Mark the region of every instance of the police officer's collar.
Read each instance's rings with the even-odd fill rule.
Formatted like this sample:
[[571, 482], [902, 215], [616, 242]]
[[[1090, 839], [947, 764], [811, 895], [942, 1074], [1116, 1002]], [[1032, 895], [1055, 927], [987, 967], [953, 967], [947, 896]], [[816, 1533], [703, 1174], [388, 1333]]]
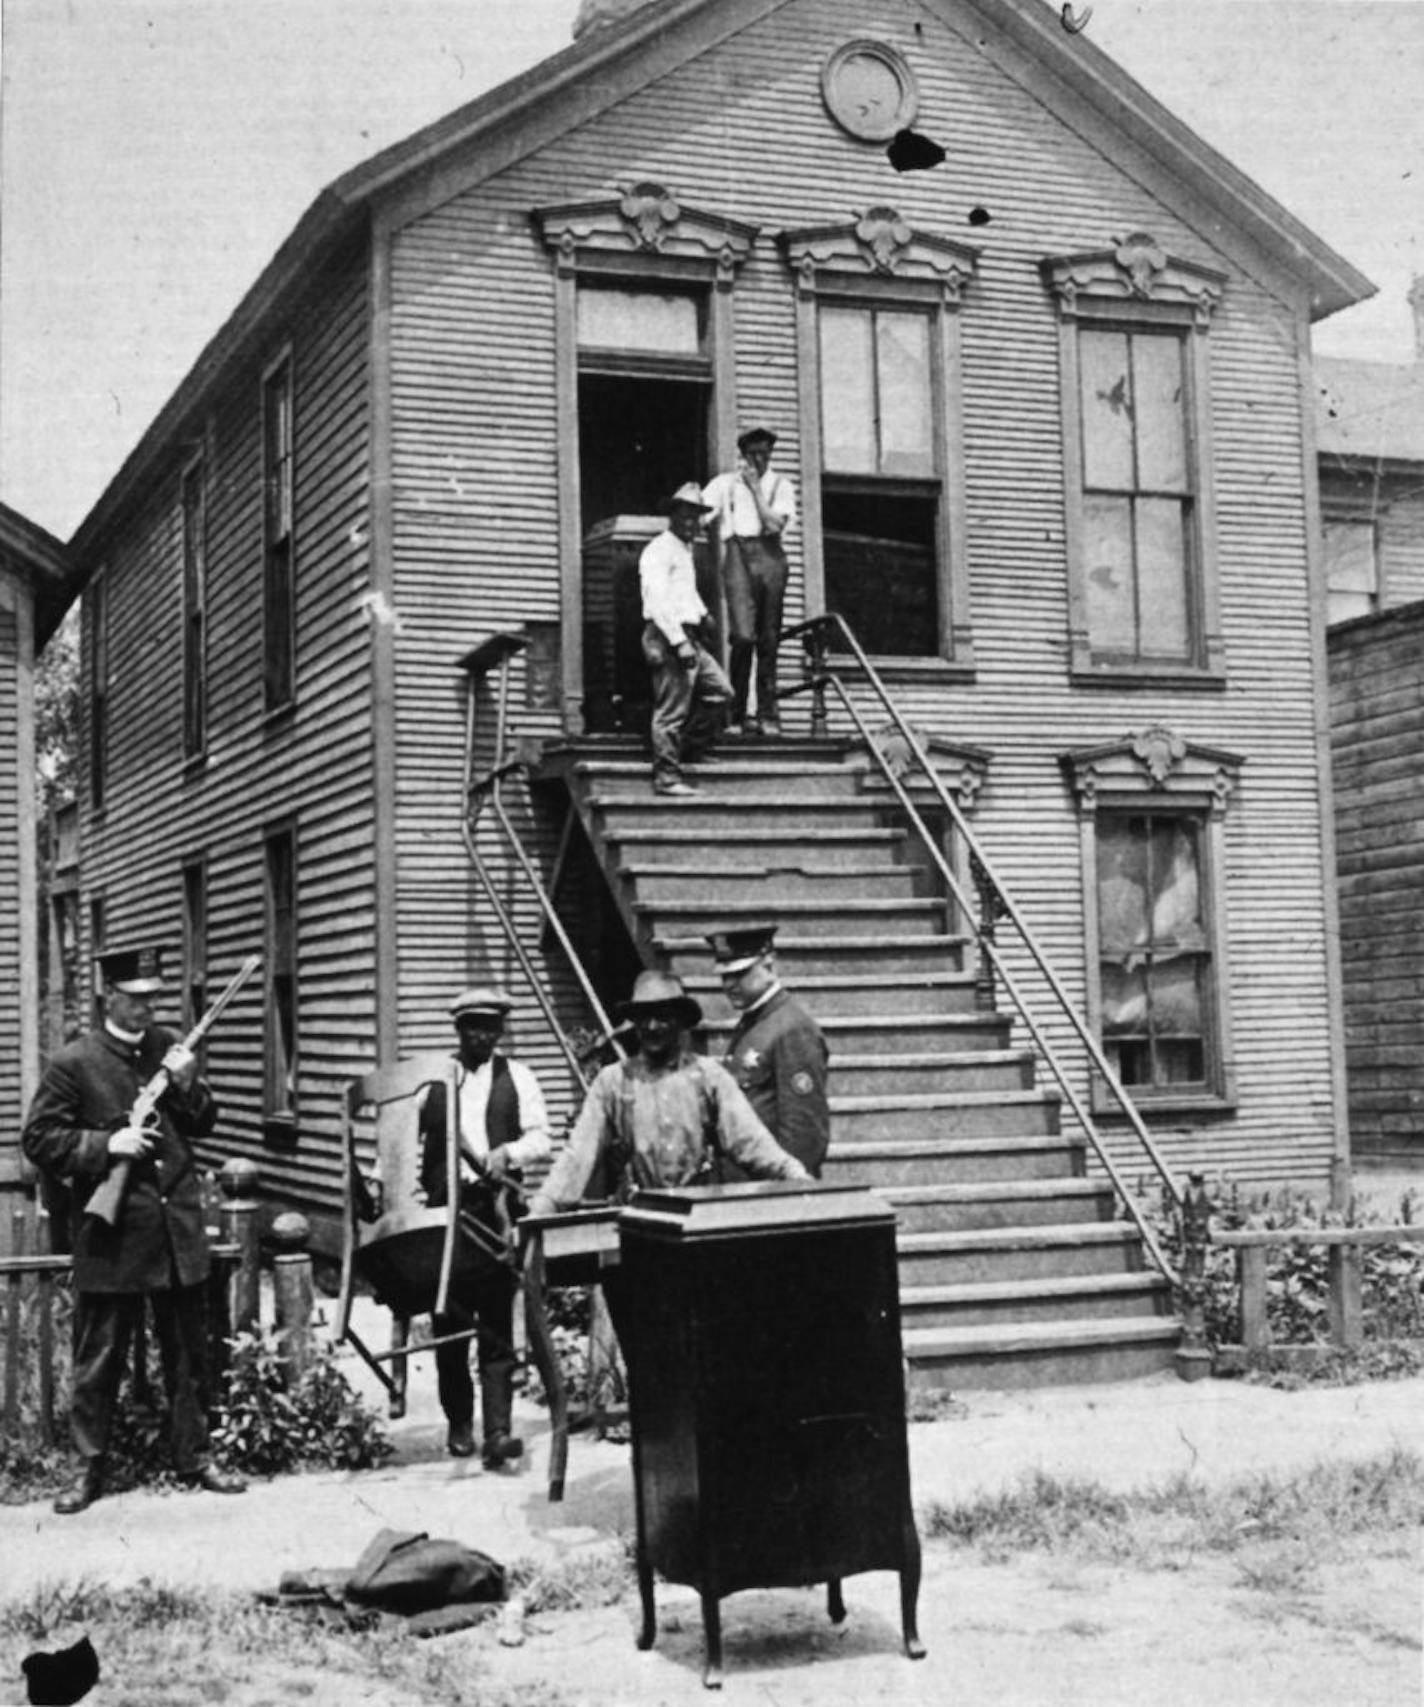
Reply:
[[779, 980], [771, 985], [765, 992], [743, 1010], [743, 1015], [749, 1015], [755, 1013], [769, 1003], [777, 996], [783, 993], [783, 986]]
[[119, 1027], [111, 1019], [105, 1019], [104, 1024], [104, 1030], [115, 1039], [129, 1048], [135, 1048], [143, 1042], [144, 1031], [130, 1032]]

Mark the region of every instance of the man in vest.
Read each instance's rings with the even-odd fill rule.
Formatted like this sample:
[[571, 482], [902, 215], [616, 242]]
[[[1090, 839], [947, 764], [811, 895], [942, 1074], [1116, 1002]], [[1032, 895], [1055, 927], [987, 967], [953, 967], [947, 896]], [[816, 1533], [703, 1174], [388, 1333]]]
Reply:
[[[213, 1132], [218, 1110], [193, 1054], [154, 1020], [154, 1001], [164, 987], [158, 950], [152, 948], [110, 952], [97, 959], [104, 990], [103, 1025], [57, 1052], [44, 1071], [21, 1140], [24, 1153], [51, 1181], [69, 1188], [75, 1292], [71, 1429], [80, 1464], [78, 1477], [54, 1502], [60, 1515], [77, 1514], [102, 1495], [114, 1411], [132, 1339], [147, 1304], [153, 1312], [168, 1398], [174, 1467], [182, 1482], [218, 1493], [242, 1492], [243, 1480], [211, 1463], [208, 1453], [207, 1287], [211, 1261], [194, 1142]], [[112, 1226], [85, 1209], [94, 1190], [117, 1164], [128, 1164], [127, 1182]], [[150, 1124], [135, 1127], [129, 1118], [140, 1093], [160, 1072], [169, 1080]]]
[[[507, 1185], [526, 1166], [549, 1157], [551, 1146], [545, 1102], [534, 1074], [497, 1048], [513, 1001], [501, 990], [485, 987], [464, 991], [450, 1006], [457, 1034], [457, 1129], [460, 1158], [459, 1207], [494, 1244], [503, 1245], [508, 1233]], [[475, 1332], [479, 1372], [484, 1466], [493, 1469], [521, 1456], [524, 1444], [512, 1432], [513, 1380], [517, 1360], [513, 1346], [513, 1309], [517, 1282], [513, 1266], [491, 1259], [465, 1293], [432, 1321], [435, 1337]], [[468, 1338], [436, 1347], [438, 1394], [448, 1424], [447, 1447], [451, 1456], [466, 1457], [474, 1452], [474, 1391], [470, 1371]], [[446, 1093], [443, 1085], [432, 1086], [419, 1115], [422, 1150], [420, 1183], [431, 1206], [449, 1203]]]
[[829, 1142], [828, 1047], [819, 1025], [781, 983], [774, 964], [775, 925], [760, 924], [715, 932], [708, 937], [724, 991], [739, 1015], [723, 1060], [756, 1113], [784, 1149], [795, 1155], [813, 1177], [819, 1178]]

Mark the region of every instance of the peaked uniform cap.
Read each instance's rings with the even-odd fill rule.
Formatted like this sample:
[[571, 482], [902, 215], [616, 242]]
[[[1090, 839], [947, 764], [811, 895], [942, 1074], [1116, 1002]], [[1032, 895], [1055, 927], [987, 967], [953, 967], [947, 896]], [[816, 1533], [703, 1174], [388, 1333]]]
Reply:
[[460, 994], [450, 1005], [449, 1012], [456, 1019], [467, 1016], [503, 1019], [513, 1008], [514, 1002], [505, 992], [495, 987], [485, 986], [470, 988]]
[[636, 1019], [641, 1014], [662, 1009], [672, 1010], [681, 1026], [696, 1026], [703, 1018], [700, 1005], [686, 992], [681, 980], [672, 975], [652, 970], [646, 970], [638, 975], [631, 996], [617, 1009], [617, 1017]]
[[733, 974], [743, 972], [773, 948], [777, 927], [769, 924], [759, 924], [710, 933], [707, 938], [712, 950], [718, 973]]
[[135, 995], [153, 994], [164, 988], [160, 949], [154, 947], [109, 951], [95, 958], [103, 983], [124, 994]]
[[686, 482], [673, 493], [668, 504], [669, 510], [679, 506], [694, 509], [701, 513], [711, 513], [714, 507], [705, 503], [702, 488], [695, 482]]

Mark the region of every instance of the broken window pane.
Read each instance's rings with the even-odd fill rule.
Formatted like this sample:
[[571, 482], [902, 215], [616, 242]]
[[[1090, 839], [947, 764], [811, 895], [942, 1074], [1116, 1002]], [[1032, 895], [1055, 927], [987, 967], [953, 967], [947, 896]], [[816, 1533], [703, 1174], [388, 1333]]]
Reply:
[[1134, 484], [1133, 441], [1133, 406], [1126, 334], [1085, 327], [1080, 334], [1079, 352], [1085, 486], [1130, 491]]
[[1137, 485], [1140, 491], [1185, 492], [1188, 487], [1181, 341], [1175, 336], [1137, 335], [1132, 340], [1133, 390], [1137, 444]]
[[1095, 653], [1135, 654], [1137, 640], [1131, 529], [1130, 499], [1095, 495], [1085, 498], [1083, 548], [1090, 645]]
[[824, 308], [820, 312], [821, 408], [823, 439], [823, 464], [827, 469], [845, 473], [877, 473], [872, 317], [864, 311]]
[[1136, 503], [1137, 557], [1141, 616], [1140, 635], [1136, 650], [1142, 657], [1184, 659], [1190, 656], [1190, 633], [1182, 507], [1178, 499], [1144, 498]]
[[876, 316], [879, 365], [880, 435], [880, 472], [889, 475], [925, 475], [933, 472], [933, 430], [932, 426], [929, 321], [923, 314], [881, 313]]
[[697, 355], [702, 351], [699, 302], [693, 295], [621, 290], [584, 286], [579, 289], [577, 299], [577, 338], [581, 347], [623, 349], [670, 355]]

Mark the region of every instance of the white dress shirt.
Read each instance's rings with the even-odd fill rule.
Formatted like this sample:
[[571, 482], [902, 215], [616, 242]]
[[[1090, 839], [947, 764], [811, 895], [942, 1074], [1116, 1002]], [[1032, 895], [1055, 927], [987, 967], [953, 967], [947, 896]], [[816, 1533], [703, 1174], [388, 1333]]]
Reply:
[[[519, 1061], [506, 1060], [519, 1108], [520, 1136], [506, 1146], [511, 1164], [520, 1167], [549, 1158], [552, 1149], [546, 1105], [538, 1083], [532, 1072]], [[459, 1107], [458, 1130], [461, 1150], [476, 1161], [483, 1162], [489, 1154], [486, 1115], [492, 1078], [491, 1064], [487, 1062], [472, 1072], [460, 1070], [458, 1088]]]
[[[756, 503], [740, 472], [730, 472], [717, 475], [704, 490], [704, 502], [713, 507], [716, 514], [708, 520], [718, 523], [722, 538], [739, 537], [760, 538], [765, 531]], [[790, 480], [769, 467], [759, 480], [762, 497], [768, 509], [785, 520], [780, 537], [790, 530], [797, 514], [794, 489]]]
[[669, 529], [655, 536], [640, 554], [639, 567], [643, 618], [657, 627], [674, 648], [685, 643], [684, 624], [699, 624], [709, 613], [697, 590], [695, 564], [690, 548]]

